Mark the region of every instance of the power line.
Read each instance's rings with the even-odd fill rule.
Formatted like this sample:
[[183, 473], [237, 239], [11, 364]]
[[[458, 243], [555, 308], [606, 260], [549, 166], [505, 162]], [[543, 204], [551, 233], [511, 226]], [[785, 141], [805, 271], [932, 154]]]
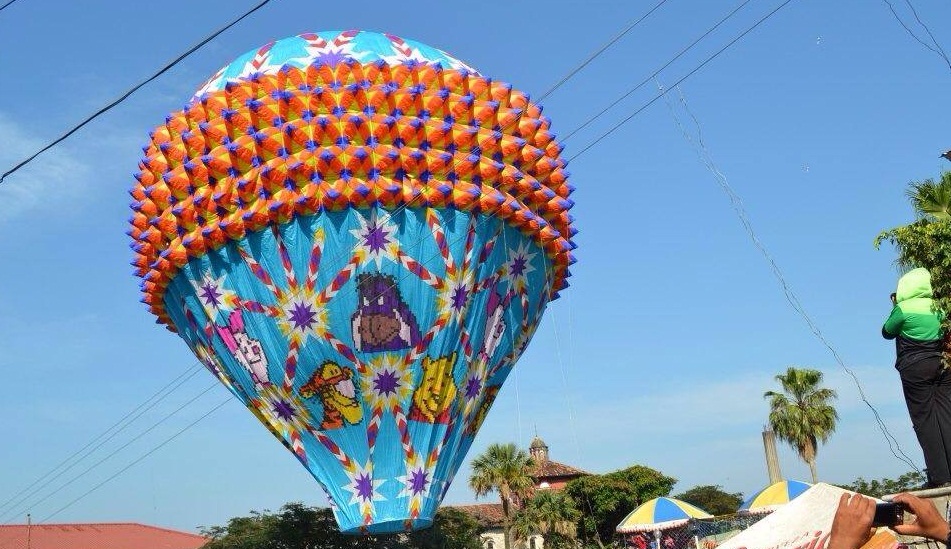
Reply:
[[[694, 74], [760, 25], [788, 4], [793, 0], [785, 0], [785, 1], [759, 20], [746, 30], [728, 43], [715, 53], [706, 59], [699, 65], [677, 81], [674, 86], [678, 85]], [[626, 123], [645, 110], [664, 95], [661, 92], [639, 108], [633, 113], [616, 124], [582, 149], [567, 160], [570, 162], [576, 159], [596, 145]]]
[[[13, 519], [8, 517], [14, 517], [31, 508], [42, 503], [83, 477], [97, 467], [147, 434], [210, 391], [218, 385], [217, 380], [191, 399], [169, 413], [133, 438], [78, 474], [72, 477], [67, 481], [40, 499], [35, 501], [11, 514], [12, 509], [3, 515], [8, 521]], [[34, 493], [29, 495], [26, 499], [28, 499], [41, 489], [37, 489]]]
[[655, 5], [645, 14], [630, 24], [613, 38], [592, 54], [584, 61], [552, 86], [535, 101], [538, 102], [546, 98], [584, 68], [586, 66], [624, 36], [669, 0], [662, 0]]
[[690, 109], [681, 90], [677, 87], [681, 104], [686, 112], [692, 119], [695, 125], [698, 139], [696, 144], [681, 123], [667, 97], [667, 92], [661, 89], [673, 118], [684, 137], [694, 148], [703, 163], [712, 174], [721, 188], [728, 197], [734, 211], [752, 242], [767, 262], [774, 276], [779, 283], [786, 299], [792, 308], [804, 321], [813, 334], [831, 353], [835, 361], [851, 378], [859, 393], [861, 399], [871, 410], [891, 452], [896, 458], [920, 473], [922, 472], [903, 451], [899, 443], [890, 432], [876, 409], [866, 397], [864, 390], [855, 373], [845, 363], [838, 352], [827, 339], [802, 304], [786, 279], [784, 274], [754, 230], [742, 201], [725, 176], [714, 163], [712, 155], [704, 143], [702, 128], [697, 118]]
[[[38, 491], [75, 466], [88, 456], [130, 425], [143, 414], [167, 397], [200, 370], [193, 364], [179, 375], [159, 390], [81, 448], [0, 505], [0, 511], [10, 512], [10, 506], [16, 507], [31, 496], [29, 495], [23, 498], [20, 497], [81, 454], [85, 453], [71, 465], [62, 470], [35, 490]], [[87, 452], [85, 451], [98, 442], [100, 443]]]
[[893, 16], [907, 33], [916, 41], [925, 48], [942, 58], [948, 65], [951, 69], [951, 60], [936, 39], [928, 27], [923, 22], [920, 18], [917, 12], [909, 0], [905, 1], [913, 13], [916, 20], [924, 29], [931, 38], [934, 47], [923, 40], [913, 32], [899, 15], [890, 0], [884, 0]]
[[86, 492], [71, 501], [43, 519], [38, 522], [45, 522], [67, 509], [93, 492], [97, 490], [129, 469], [142, 461], [191, 428], [231, 401], [231, 397], [226, 398], [203, 415], [168, 438], [161, 443], [121, 469], [114, 474], [93, 487]]
[[98, 117], [121, 103], [135, 92], [140, 89], [166, 72], [207, 43], [255, 12], [272, 0], [262, 0], [261, 2], [239, 17], [205, 38], [143, 81], [134, 86], [117, 99], [96, 112], [10, 169], [0, 176], [0, 184], [8, 176], [13, 174], [43, 153], [60, 143]]
[[938, 50], [940, 55], [951, 68], [951, 60], [949, 60], [948, 56], [928, 26], [923, 22], [914, 6], [913, 5], [910, 0], [905, 0], [905, 1], [919, 25], [923, 28], [930, 38], [932, 42]]
[[651, 80], [677, 60], [734, 15], [741, 9], [747, 5], [751, 0], [744, 0], [741, 4], [720, 20], [692, 42], [681, 50], [671, 59], [617, 99], [580, 125], [565, 135], [561, 140], [563, 142], [567, 141], [570, 137], [590, 124]]
[[0, 11], [2, 11], [8, 7], [16, 2], [18, 0], [9, 0], [9, 1], [2, 5], [0, 5]]

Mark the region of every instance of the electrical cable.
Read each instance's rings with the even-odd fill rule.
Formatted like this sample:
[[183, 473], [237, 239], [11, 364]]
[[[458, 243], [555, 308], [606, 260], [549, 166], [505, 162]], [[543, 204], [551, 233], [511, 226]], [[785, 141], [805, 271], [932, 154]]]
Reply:
[[727, 195], [733, 209], [750, 239], [769, 265], [774, 276], [779, 283], [787, 301], [793, 309], [805, 322], [812, 333], [831, 353], [836, 362], [851, 378], [858, 390], [861, 399], [871, 410], [891, 452], [896, 458], [920, 473], [922, 472], [903, 451], [899, 443], [890, 432], [876, 409], [866, 397], [864, 390], [855, 373], [845, 363], [838, 352], [826, 338], [800, 301], [778, 265], [756, 233], [740, 198], [730, 185], [726, 177], [717, 167], [703, 140], [700, 122], [690, 109], [682, 92], [678, 86], [681, 104], [686, 112], [692, 119], [696, 127], [698, 138], [696, 144], [681, 123], [667, 97], [667, 92], [661, 91], [675, 122], [685, 138], [695, 149], [702, 162], [713, 175], [721, 188]]
[[201, 392], [153, 424], [148, 428], [133, 438], [78, 474], [70, 478], [69, 480], [40, 499], [32, 502], [24, 508], [20, 508], [14, 513], [8, 512], [4, 514], [3, 518], [7, 520], [6, 524], [21, 513], [47, 500], [87, 474], [100, 465], [114, 456], [119, 452], [134, 443], [179, 412], [203, 396], [218, 385], [217, 381], [207, 387]]
[[151, 76], [137, 84], [115, 100], [88, 117], [16, 165], [0, 175], [0, 184], [4, 181], [6, 177], [13, 174], [45, 152], [63, 141], [98, 117], [121, 103], [135, 92], [140, 89], [166, 72], [210, 41], [255, 12], [272, 0], [263, 0], [239, 17], [213, 33], [209, 35], [172, 61], [167, 64]]
[[[195, 363], [159, 390], [81, 448], [0, 505], [0, 514], [9, 512], [9, 507], [16, 507], [31, 496], [28, 495], [21, 499], [17, 499], [78, 456], [86, 452], [70, 466], [64, 469], [36, 489], [38, 491], [75, 466], [88, 456], [130, 425], [144, 413], [166, 398], [186, 381], [192, 377], [200, 370]], [[100, 443], [88, 452], [85, 451], [98, 442]], [[108, 437], [104, 440], [100, 441], [103, 437]]]
[[[697, 72], [710, 62], [721, 54], [738, 41], [751, 32], [768, 19], [788, 4], [793, 0], [785, 0], [784, 2], [760, 19], [753, 25], [728, 43], [715, 53], [707, 58], [699, 65], [677, 81], [674, 85], [675, 87]], [[616, 124], [593, 141], [587, 145], [568, 159], [569, 163], [582, 155], [629, 121], [652, 105], [656, 101], [661, 98], [663, 94], [658, 94], [639, 108], [633, 113]]]
[[939, 54], [951, 68], [951, 60], [949, 60], [948, 56], [941, 44], [939, 43], [929, 27], [923, 22], [914, 6], [913, 5], [910, 0], [905, 0], [915, 19], [922, 28], [923, 28], [930, 38], [932, 42], [939, 52]]
[[40, 522], [45, 522], [73, 505], [140, 462], [200, 422], [231, 401], [231, 397], [229, 396], [207, 412], [146, 453], [124, 467], [111, 476], [107, 478], [84, 493], [45, 517]]
[[639, 89], [676, 61], [688, 51], [694, 47], [707, 36], [713, 32], [741, 9], [747, 5], [751, 0], [744, 0], [744, 1], [688, 45], [679, 51], [676, 55], [655, 71], [603, 109], [580, 125], [561, 138], [561, 142], [565, 142], [573, 135], [584, 128], [607, 112], [616, 105]]
[[935, 39], [929, 28], [922, 22], [913, 6], [908, 1], [908, 4], [914, 14], [916, 19], [930, 36], [935, 45], [938, 49], [927, 43], [916, 35], [907, 25], [897, 12], [890, 0], [883, 0], [888, 7], [893, 16], [910, 36], [921, 45], [930, 51], [943, 58], [951, 69], [951, 62], [947, 55]]
[[9, 1], [2, 5], [0, 5], [0, 11], [2, 11], [8, 7], [16, 2], [18, 0], [9, 0]]
[[536, 100], [537, 103], [546, 98], [559, 88], [590, 63], [624, 36], [669, 0], [662, 0], [655, 5], [645, 14], [630, 24], [623, 30], [592, 54], [584, 61], [572, 70], [561, 79], [553, 85]]

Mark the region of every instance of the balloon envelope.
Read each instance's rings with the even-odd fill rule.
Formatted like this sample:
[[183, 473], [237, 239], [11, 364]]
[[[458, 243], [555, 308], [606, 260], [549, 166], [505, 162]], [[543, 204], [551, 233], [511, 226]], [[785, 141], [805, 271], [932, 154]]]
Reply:
[[133, 191], [132, 237], [137, 275], [143, 276], [143, 301], [312, 473], [329, 497], [342, 530], [352, 532], [389, 532], [428, 526], [504, 379], [528, 343], [549, 300], [565, 285], [573, 247], [569, 193], [561, 152], [537, 106], [510, 86], [492, 81], [439, 50], [394, 36], [355, 31], [336, 31], [285, 38], [244, 55], [214, 75], [191, 101], [152, 133]]

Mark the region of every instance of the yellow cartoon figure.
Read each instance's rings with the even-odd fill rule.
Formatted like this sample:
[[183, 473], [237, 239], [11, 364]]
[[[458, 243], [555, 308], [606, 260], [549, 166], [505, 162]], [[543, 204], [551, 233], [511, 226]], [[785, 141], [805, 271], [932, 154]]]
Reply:
[[323, 419], [320, 426], [322, 430], [336, 429], [344, 426], [344, 421], [351, 425], [359, 423], [362, 419], [363, 413], [360, 403], [356, 398], [356, 393], [351, 370], [340, 366], [334, 362], [328, 361], [323, 363], [300, 389], [301, 397], [308, 398], [319, 395], [324, 411]]
[[451, 356], [432, 359], [428, 356], [424, 357], [422, 364], [423, 372], [423, 377], [412, 398], [413, 402], [410, 410], [409, 419], [422, 422], [448, 424], [450, 407], [456, 396], [457, 392], [453, 375], [453, 367], [456, 361], [457, 354], [453, 352]]
[[464, 432], [466, 435], [474, 437], [478, 431], [498, 393], [500, 386], [496, 385], [486, 387], [484, 396], [475, 415], [467, 426]]

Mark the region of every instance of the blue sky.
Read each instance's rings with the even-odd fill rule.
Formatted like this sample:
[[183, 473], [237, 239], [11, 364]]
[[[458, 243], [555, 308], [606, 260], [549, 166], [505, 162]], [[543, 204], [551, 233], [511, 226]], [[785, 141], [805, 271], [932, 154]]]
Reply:
[[[570, 290], [551, 306], [533, 342], [507, 383], [469, 453], [474, 456], [492, 442], [511, 441], [527, 446], [536, 429], [550, 446], [552, 458], [597, 473], [643, 463], [679, 479], [678, 490], [709, 483], [747, 494], [766, 484], [760, 433], [768, 412], [761, 393], [773, 387], [772, 376], [791, 365], [819, 368], [839, 394], [839, 431], [819, 452], [819, 475], [830, 482], [898, 475], [909, 468], [893, 457], [851, 381], [787, 303], [768, 266], [745, 233], [722, 190], [678, 127], [672, 111], [690, 132], [696, 129], [675, 93], [669, 106], [660, 100], [571, 164], [579, 247]], [[439, 47], [491, 76], [538, 96], [655, 2], [364, 2], [360, 6], [276, 0], [0, 185], [0, 362], [5, 388], [0, 405], [0, 504], [74, 452], [195, 362], [179, 338], [157, 326], [141, 304], [127, 246], [128, 190], [148, 131], [185, 102], [204, 79], [231, 59], [270, 40], [309, 31], [354, 28], [385, 31]], [[922, 460], [902, 401], [891, 345], [878, 336], [896, 276], [892, 249], [873, 250], [872, 239], [881, 230], [910, 220], [904, 184], [951, 168], [938, 154], [951, 147], [948, 65], [908, 36], [883, 2], [796, 0], [680, 86], [717, 166], [740, 196], [759, 235], [820, 328], [855, 373], [902, 448], [920, 467]], [[222, 1], [137, 3], [104, 0], [85, 4], [21, 0], [0, 13], [0, 167], [3, 171], [252, 5]], [[54, 522], [137, 521], [185, 529], [224, 523], [229, 517], [294, 501], [325, 504], [315, 482], [237, 401], [232, 401], [153, 455], [52, 518]], [[672, 0], [543, 102], [556, 133], [564, 135], [655, 70], [737, 4]], [[205, 413], [229, 394], [217, 386], [130, 446], [38, 504], [0, 507], [0, 522], [49, 516]], [[670, 85], [780, 3], [753, 0], [738, 15], [657, 78]], [[203, 370], [90, 459], [62, 478], [73, 477], [213, 383]], [[658, 88], [650, 83], [565, 144], [568, 157], [654, 97]], [[911, 0], [944, 47], [951, 47], [951, 6], [938, 0]], [[447, 496], [449, 503], [473, 502], [464, 466]], [[786, 477], [808, 479], [807, 468], [785, 447], [780, 453]], [[40, 500], [64, 482], [61, 478], [29, 500]], [[906, 3], [892, 2], [912, 25]]]

